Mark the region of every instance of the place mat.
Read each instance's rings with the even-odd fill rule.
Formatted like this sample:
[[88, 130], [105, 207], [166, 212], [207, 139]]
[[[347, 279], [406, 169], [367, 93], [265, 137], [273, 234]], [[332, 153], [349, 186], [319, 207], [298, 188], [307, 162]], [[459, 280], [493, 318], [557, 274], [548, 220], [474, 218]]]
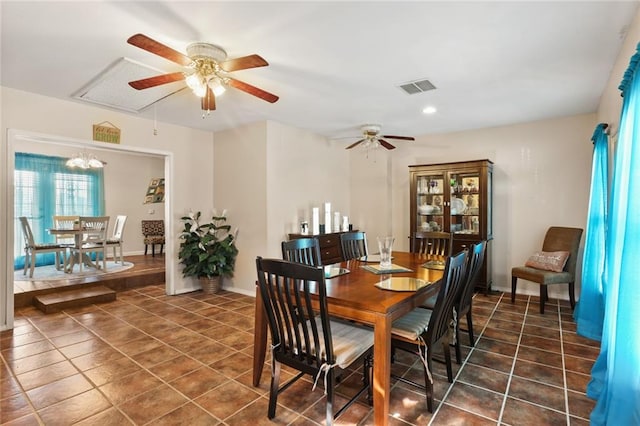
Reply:
[[415, 291], [427, 285], [432, 284], [429, 282], [421, 279], [406, 277], [393, 277], [379, 282], [374, 285], [381, 289], [393, 291]]
[[328, 279], [332, 278], [349, 273], [350, 271], [349, 269], [336, 267], [332, 267], [330, 268], [325, 268], [324, 272], [325, 274], [325, 278]]
[[445, 266], [445, 262], [443, 261], [439, 261], [433, 260], [425, 263], [421, 265], [423, 267], [428, 269], [443, 270], [444, 270]]
[[397, 273], [410, 272], [414, 272], [410, 269], [398, 265], [392, 264], [390, 268], [382, 269], [379, 264], [377, 265], [364, 265], [360, 267], [372, 273], [379, 274]]

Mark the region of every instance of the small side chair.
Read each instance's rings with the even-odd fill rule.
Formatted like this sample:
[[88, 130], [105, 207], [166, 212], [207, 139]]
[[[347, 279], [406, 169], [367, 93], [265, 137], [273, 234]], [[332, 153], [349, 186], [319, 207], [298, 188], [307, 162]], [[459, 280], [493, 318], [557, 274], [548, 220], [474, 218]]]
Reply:
[[318, 240], [315, 238], [299, 238], [286, 241], [281, 242], [282, 253], [282, 258], [287, 261], [305, 264], [312, 266], [322, 266], [320, 249]]
[[148, 246], [151, 245], [152, 253], [152, 257], [155, 256], [155, 246], [160, 245], [160, 254], [162, 254], [165, 241], [165, 229], [163, 220], [142, 220], [142, 233], [144, 237], [145, 250], [145, 254], [147, 256]]
[[511, 302], [514, 303], [518, 278], [537, 283], [540, 285], [540, 313], [544, 314], [545, 303], [548, 299], [547, 286], [555, 284], [568, 284], [571, 308], [575, 309], [575, 272], [580, 242], [583, 230], [579, 228], [559, 227], [550, 227], [545, 236], [542, 248], [542, 252], [552, 252], [565, 251], [569, 252], [569, 256], [566, 261], [564, 268], [561, 272], [555, 272], [527, 266], [516, 267], [512, 268], [512, 281]]
[[348, 232], [340, 234], [341, 250], [342, 250], [343, 260], [358, 259], [368, 255], [366, 236], [366, 232]]

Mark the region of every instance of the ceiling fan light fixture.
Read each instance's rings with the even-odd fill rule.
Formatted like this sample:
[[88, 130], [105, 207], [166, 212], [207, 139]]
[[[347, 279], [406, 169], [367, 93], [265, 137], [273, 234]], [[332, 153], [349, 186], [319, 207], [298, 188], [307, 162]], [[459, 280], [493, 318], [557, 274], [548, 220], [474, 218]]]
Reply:
[[226, 89], [223, 85], [220, 79], [216, 77], [217, 78], [212, 78], [208, 83], [209, 88], [211, 89], [215, 96], [219, 96], [223, 94], [226, 90]]

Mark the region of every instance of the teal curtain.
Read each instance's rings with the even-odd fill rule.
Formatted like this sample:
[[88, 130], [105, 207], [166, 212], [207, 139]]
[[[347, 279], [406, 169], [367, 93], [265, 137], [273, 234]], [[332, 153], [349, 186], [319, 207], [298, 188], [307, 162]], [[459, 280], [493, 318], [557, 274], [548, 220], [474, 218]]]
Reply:
[[[14, 187], [14, 233], [15, 237], [14, 250], [14, 269], [24, 268], [24, 238], [18, 217], [24, 216], [28, 218], [36, 242], [54, 242], [54, 238], [46, 231], [53, 226], [53, 215], [62, 215], [95, 216], [104, 214], [104, 178], [102, 169], [75, 170], [66, 167], [67, 158], [49, 156], [27, 153], [15, 153]], [[54, 254], [38, 254], [35, 265], [53, 264], [55, 260]]]
[[594, 145], [590, 197], [585, 238], [580, 299], [574, 312], [574, 318], [577, 324], [577, 333], [591, 339], [600, 341], [602, 336], [602, 329], [604, 318], [604, 308], [603, 287], [605, 259], [603, 255], [605, 250], [607, 209], [608, 165], [608, 136], [606, 132], [606, 123], [597, 125], [592, 137]]
[[631, 59], [630, 65], [619, 88], [622, 92], [623, 102], [615, 158], [607, 233], [604, 289], [605, 313], [600, 354], [592, 370], [592, 378], [587, 389], [587, 395], [598, 400], [590, 418], [592, 425], [640, 425], [640, 266], [640, 189], [640, 44], [638, 50]]

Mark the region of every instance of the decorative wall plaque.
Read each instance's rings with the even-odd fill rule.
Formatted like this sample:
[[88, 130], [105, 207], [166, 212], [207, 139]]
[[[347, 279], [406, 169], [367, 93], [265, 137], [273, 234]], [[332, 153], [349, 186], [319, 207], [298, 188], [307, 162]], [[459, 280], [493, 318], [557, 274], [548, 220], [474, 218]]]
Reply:
[[108, 121], [103, 122], [98, 124], [93, 125], [93, 140], [98, 141], [119, 144], [120, 142], [120, 136], [121, 132], [120, 129]]

